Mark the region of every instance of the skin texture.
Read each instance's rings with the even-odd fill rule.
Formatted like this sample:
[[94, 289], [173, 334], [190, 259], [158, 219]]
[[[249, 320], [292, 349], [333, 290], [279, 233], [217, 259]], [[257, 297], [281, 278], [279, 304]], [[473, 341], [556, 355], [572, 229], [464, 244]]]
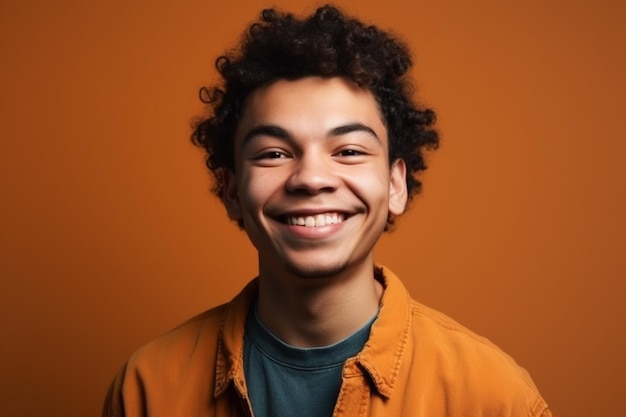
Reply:
[[[304, 346], [322, 345], [336, 342], [356, 330], [376, 312], [381, 292], [380, 284], [373, 278], [373, 249], [385, 228], [388, 214], [400, 215], [408, 202], [403, 160], [389, 162], [387, 133], [378, 105], [370, 92], [343, 78], [306, 77], [295, 81], [281, 80], [254, 90], [247, 100], [235, 137], [235, 171], [226, 173], [224, 179], [224, 199], [230, 218], [242, 221], [249, 238], [258, 250], [260, 279], [259, 314], [266, 325], [287, 343]], [[316, 227], [288, 223], [288, 218], [309, 224], [319, 215], [329, 219], [344, 217], [343, 221]]]

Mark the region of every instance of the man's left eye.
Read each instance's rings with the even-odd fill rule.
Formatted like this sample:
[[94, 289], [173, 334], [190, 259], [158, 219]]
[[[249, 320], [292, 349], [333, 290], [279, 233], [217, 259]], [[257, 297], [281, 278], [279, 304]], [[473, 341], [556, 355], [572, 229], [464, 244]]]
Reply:
[[339, 157], [340, 156], [358, 156], [363, 155], [363, 153], [354, 149], [345, 149], [338, 152]]

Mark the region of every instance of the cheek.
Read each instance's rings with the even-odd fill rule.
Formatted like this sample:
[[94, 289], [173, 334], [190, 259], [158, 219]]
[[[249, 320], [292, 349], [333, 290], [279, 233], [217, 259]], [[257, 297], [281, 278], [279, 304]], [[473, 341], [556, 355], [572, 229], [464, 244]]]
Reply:
[[251, 180], [251, 176], [246, 178], [242, 178], [239, 185], [240, 195], [240, 200], [243, 206], [248, 209], [257, 205], [257, 203], [261, 198], [260, 192], [261, 194], [262, 189], [257, 181]]
[[388, 178], [377, 175], [371, 172], [367, 173], [364, 173], [346, 180], [345, 182], [352, 192], [358, 198], [368, 207], [370, 211], [374, 212], [378, 211], [386, 213], [388, 207], [389, 191], [389, 182]]
[[246, 207], [255, 209], [261, 206], [271, 198], [271, 195], [275, 193], [278, 182], [277, 175], [266, 170], [251, 170], [246, 172], [246, 175], [242, 176], [239, 184], [240, 194], [240, 198]]

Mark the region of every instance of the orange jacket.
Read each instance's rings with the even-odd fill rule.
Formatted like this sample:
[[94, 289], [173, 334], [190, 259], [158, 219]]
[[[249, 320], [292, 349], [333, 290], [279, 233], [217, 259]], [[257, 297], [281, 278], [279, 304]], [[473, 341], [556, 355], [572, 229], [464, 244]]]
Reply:
[[[383, 268], [385, 289], [379, 314], [372, 326], [369, 340], [358, 355], [347, 360], [344, 367], [342, 385], [333, 416], [338, 417], [374, 416], [457, 417], [497, 416], [550, 417], [551, 413], [528, 374], [496, 346], [447, 317], [412, 300], [399, 279], [389, 270]], [[252, 416], [243, 368], [243, 337], [246, 315], [256, 296], [257, 284], [254, 280], [230, 302], [201, 314], [151, 342], [136, 352], [115, 379], [108, 393], [103, 410], [103, 417], [175, 417]]]

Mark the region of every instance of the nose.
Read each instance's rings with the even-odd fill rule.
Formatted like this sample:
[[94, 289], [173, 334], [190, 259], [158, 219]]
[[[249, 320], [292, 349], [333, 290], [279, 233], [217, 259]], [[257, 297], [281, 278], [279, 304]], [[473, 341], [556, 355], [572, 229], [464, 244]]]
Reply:
[[305, 193], [313, 195], [321, 193], [334, 191], [339, 185], [339, 179], [333, 167], [333, 162], [330, 157], [313, 153], [300, 156], [293, 166], [293, 170], [290, 174], [286, 184], [287, 191], [294, 193]]

